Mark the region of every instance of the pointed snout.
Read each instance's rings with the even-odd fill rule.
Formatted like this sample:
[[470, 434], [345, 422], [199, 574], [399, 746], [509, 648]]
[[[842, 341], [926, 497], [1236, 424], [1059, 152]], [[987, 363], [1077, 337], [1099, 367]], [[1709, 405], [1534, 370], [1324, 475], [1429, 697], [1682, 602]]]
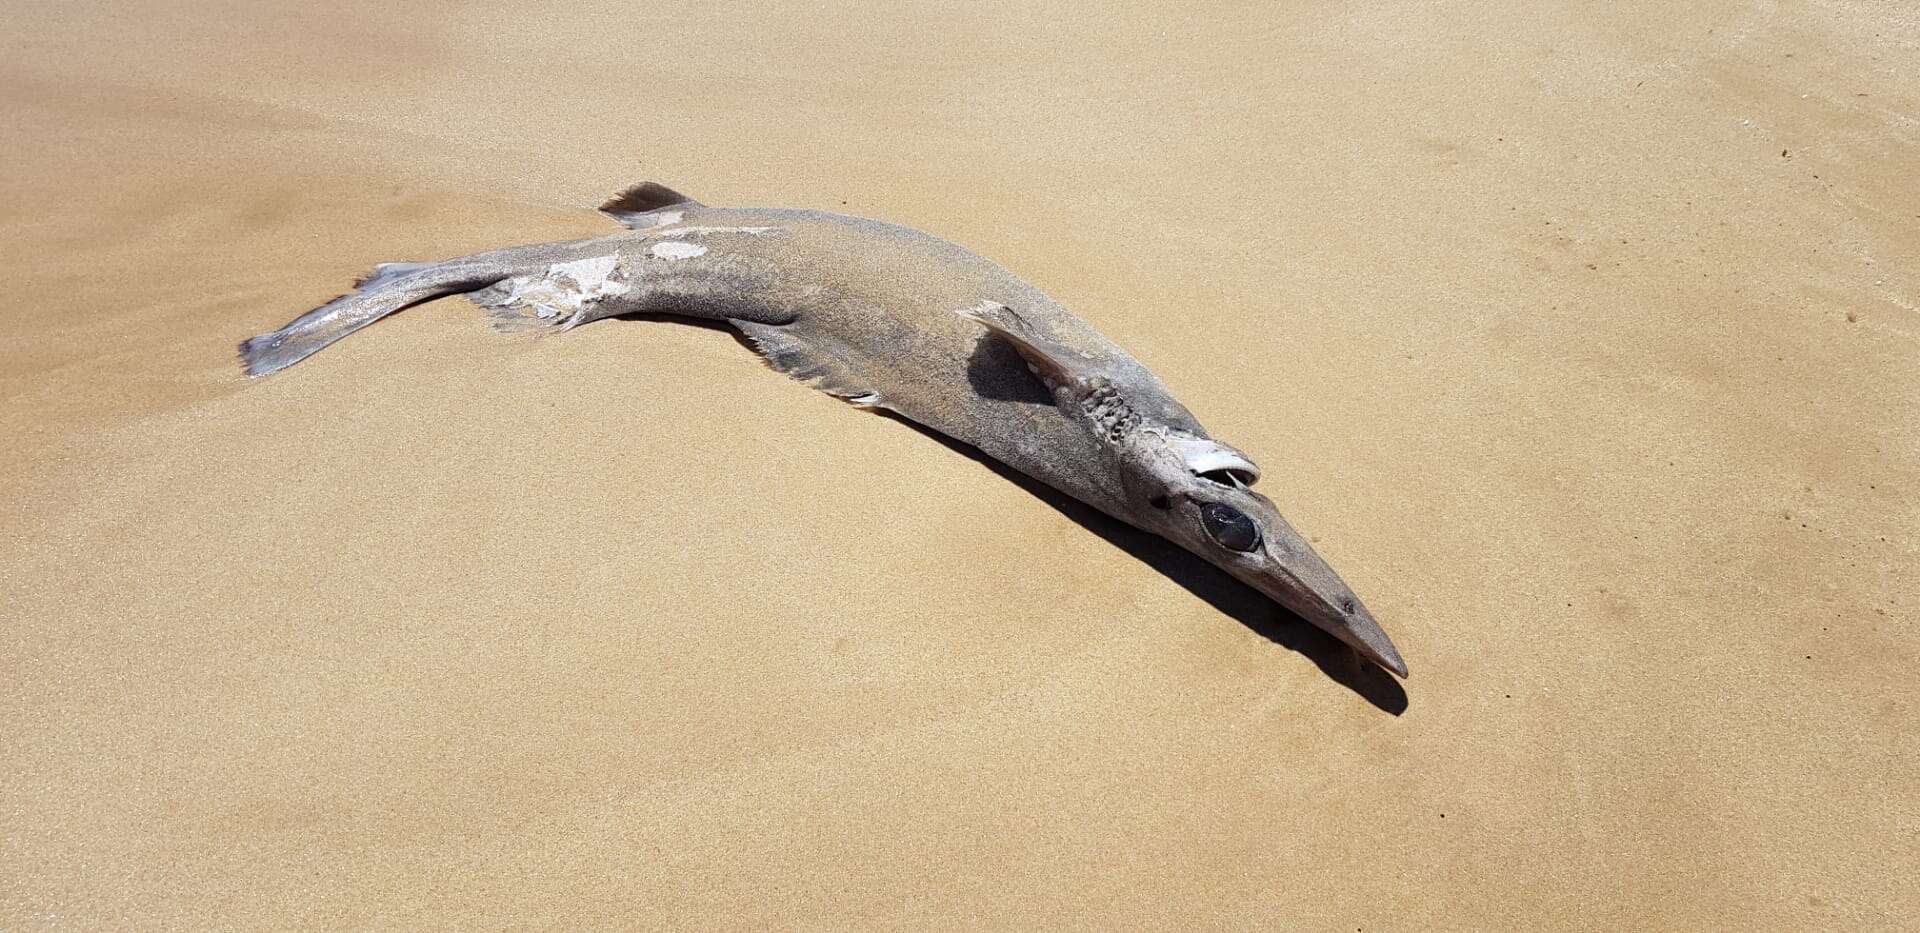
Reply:
[[1381, 626], [1337, 574], [1290, 527], [1283, 527], [1287, 541], [1271, 541], [1267, 550], [1273, 564], [1256, 572], [1258, 578], [1245, 580], [1306, 621], [1336, 637], [1371, 662], [1403, 678], [1408, 676], [1407, 665]]
[[1352, 610], [1343, 614], [1334, 614], [1329, 619], [1313, 618], [1307, 619], [1352, 647], [1365, 658], [1403, 678], [1409, 677], [1407, 666], [1388, 636], [1366, 608], [1354, 599]]
[[[1258, 587], [1302, 619], [1329, 633], [1352, 648], [1367, 660], [1403, 678], [1408, 677], [1407, 665], [1383, 629], [1366, 608], [1349, 593], [1338, 595], [1323, 592], [1316, 588], [1298, 585], [1300, 581], [1288, 579], [1282, 587]], [[1338, 589], [1345, 590], [1343, 583]]]

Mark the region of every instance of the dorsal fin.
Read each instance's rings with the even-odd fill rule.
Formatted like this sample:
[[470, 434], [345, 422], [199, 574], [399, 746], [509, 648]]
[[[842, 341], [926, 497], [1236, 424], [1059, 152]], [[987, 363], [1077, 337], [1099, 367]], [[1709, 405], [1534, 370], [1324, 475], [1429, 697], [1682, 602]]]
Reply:
[[658, 225], [644, 215], [672, 207], [701, 207], [701, 202], [654, 182], [643, 182], [620, 191], [596, 209], [626, 226], [641, 229]]

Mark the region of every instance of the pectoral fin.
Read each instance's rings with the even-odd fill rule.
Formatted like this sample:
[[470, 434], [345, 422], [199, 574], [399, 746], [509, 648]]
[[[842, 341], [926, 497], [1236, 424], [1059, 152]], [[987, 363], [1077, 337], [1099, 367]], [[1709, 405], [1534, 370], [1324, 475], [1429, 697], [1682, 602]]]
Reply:
[[1222, 475], [1249, 487], [1259, 478], [1260, 470], [1242, 451], [1208, 437], [1196, 423], [1169, 423], [1150, 408], [1142, 409], [1108, 365], [1046, 337], [1017, 312], [1003, 304], [989, 301], [955, 312], [986, 327], [990, 333], [1012, 345], [1034, 373], [1054, 392], [1058, 405], [1077, 406], [1089, 427], [1110, 444], [1120, 444], [1123, 438], [1140, 433], [1152, 434], [1160, 445], [1172, 451], [1193, 475]]
[[1094, 381], [1105, 376], [1104, 368], [1097, 362], [1046, 337], [1010, 307], [996, 302], [984, 301], [977, 305], [955, 311], [961, 316], [982, 324], [993, 334], [1013, 346], [1033, 373], [1051, 389], [1067, 388], [1082, 393], [1092, 389]]

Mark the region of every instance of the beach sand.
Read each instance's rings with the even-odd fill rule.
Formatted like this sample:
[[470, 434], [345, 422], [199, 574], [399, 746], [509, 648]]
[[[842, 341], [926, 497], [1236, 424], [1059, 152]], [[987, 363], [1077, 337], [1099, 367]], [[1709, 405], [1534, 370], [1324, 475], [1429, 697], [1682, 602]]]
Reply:
[[[0, 124], [8, 141], [0, 183], [0, 431], [0, 928], [15, 929], [558, 928], [1897, 929], [1920, 917], [1920, 751], [1914, 689], [1920, 590], [1920, 22], [1900, 4], [1395, 2], [1218, 5], [650, 5], [528, 0], [419, 4], [128, 0], [1, 7]], [[589, 208], [614, 189], [650, 178], [716, 204], [814, 206], [908, 223], [968, 245], [1036, 282], [1152, 366], [1215, 433], [1262, 463], [1266, 491], [1381, 618], [1413, 669], [1402, 688], [1182, 553], [1043, 495], [905, 425], [798, 387], [716, 329], [616, 320], [545, 340], [500, 336], [458, 299], [410, 309], [273, 379], [242, 379], [232, 346], [333, 296], [372, 265], [610, 230]]]

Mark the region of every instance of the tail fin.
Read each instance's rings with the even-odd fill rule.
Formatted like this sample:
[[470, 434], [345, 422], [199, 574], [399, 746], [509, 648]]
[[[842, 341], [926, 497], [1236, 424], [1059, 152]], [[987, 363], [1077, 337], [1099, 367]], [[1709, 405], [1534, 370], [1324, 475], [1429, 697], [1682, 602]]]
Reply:
[[354, 290], [306, 313], [277, 330], [250, 338], [239, 344], [239, 356], [247, 375], [256, 377], [282, 370], [386, 315], [433, 298], [482, 288], [500, 277], [454, 261], [439, 263], [382, 263], [357, 283]]

